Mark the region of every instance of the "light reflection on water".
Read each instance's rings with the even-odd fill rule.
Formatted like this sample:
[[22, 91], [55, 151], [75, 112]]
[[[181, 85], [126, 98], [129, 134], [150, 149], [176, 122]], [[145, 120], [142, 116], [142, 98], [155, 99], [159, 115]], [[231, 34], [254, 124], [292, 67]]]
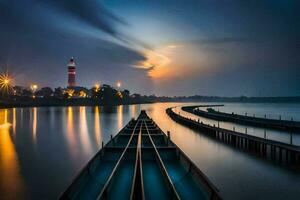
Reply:
[[[25, 190], [25, 186], [23, 178], [20, 172], [20, 168], [18, 156], [16, 152], [15, 148], [10, 131], [11, 126], [15, 127], [14, 126], [15, 122], [15, 115], [13, 115], [13, 125], [8, 122], [8, 110], [7, 109], [3, 110], [0, 110], [0, 194], [1, 194], [5, 194], [5, 198], [10, 199], [15, 199], [19, 198], [24, 197]], [[3, 195], [1, 195], [2, 199]], [[15, 111], [12, 112], [15, 113]]]
[[96, 106], [95, 109], [94, 114], [95, 112], [94, 120], [95, 136], [98, 148], [99, 146], [100, 148], [100, 143], [102, 142], [102, 138], [101, 135], [102, 135], [101, 131], [100, 114], [100, 110], [98, 106]]
[[102, 142], [108, 142], [111, 134], [115, 134], [133, 117], [137, 117], [141, 109], [145, 109], [164, 131], [171, 130], [171, 138], [209, 177], [221, 191], [225, 199], [270, 199], [292, 199], [300, 194], [300, 171], [287, 169], [259, 159], [215, 141], [180, 125], [171, 120], [164, 111], [168, 107], [182, 105], [178, 103], [159, 103], [153, 104], [107, 107], [58, 107], [5, 109], [0, 111], [0, 194], [2, 199], [12, 199], [4, 194], [10, 194], [14, 198], [18, 197], [36, 199], [55, 199], [68, 185], [77, 173], [100, 147]]
[[36, 139], [37, 135], [36, 137], [37, 131], [37, 108], [35, 108], [37, 107], [33, 108], [33, 112], [31, 113], [33, 113], [32, 128], [33, 139], [34, 143], [36, 143]]

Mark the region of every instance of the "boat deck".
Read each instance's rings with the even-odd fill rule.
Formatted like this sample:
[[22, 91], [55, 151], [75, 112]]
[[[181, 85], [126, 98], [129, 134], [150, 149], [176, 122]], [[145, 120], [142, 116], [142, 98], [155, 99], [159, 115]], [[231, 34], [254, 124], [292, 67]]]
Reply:
[[144, 110], [135, 121], [134, 118], [93, 157], [59, 199], [200, 199], [221, 199], [217, 190], [209, 181], [206, 177], [192, 162], [170, 139], [169, 135], [164, 134], [154, 121], [148, 117]]

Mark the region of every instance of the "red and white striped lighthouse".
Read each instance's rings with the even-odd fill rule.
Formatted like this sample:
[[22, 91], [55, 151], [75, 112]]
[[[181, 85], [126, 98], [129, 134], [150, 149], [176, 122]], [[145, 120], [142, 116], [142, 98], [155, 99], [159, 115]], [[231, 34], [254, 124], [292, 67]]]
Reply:
[[73, 57], [72, 57], [69, 62], [68, 65], [68, 87], [75, 87], [76, 85], [76, 65]]

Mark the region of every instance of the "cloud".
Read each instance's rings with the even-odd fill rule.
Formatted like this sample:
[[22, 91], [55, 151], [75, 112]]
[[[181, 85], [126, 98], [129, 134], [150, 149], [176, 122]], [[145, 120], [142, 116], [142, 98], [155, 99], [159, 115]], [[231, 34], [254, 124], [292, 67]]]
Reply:
[[226, 44], [239, 43], [243, 43], [248, 42], [250, 41], [246, 38], [240, 37], [221, 37], [217, 38], [217, 37], [215, 38], [209, 38], [194, 40], [190, 41], [189, 43], [193, 44], [210, 45], [215, 45]]
[[[18, 77], [17, 84], [29, 84], [34, 81], [44, 85], [54, 86], [65, 85], [65, 66], [69, 57], [74, 56], [78, 64], [78, 83], [84, 85], [94, 84], [94, 81], [99, 80], [105, 83], [110, 83], [120, 73], [126, 76], [127, 71], [131, 70], [131, 65], [145, 60], [144, 55], [133, 48], [133, 44], [138, 45], [136, 41], [129, 39], [118, 30], [118, 26], [128, 26], [126, 22], [112, 13], [105, 9], [99, 1], [81, 1], [77, 0], [73, 1], [54, 1], [46, 0], [42, 1], [26, 0], [8, 0], [4, 1], [0, 0], [0, 25], [1, 29], [0, 34], [0, 67], [9, 66], [9, 71], [17, 72]], [[142, 77], [146, 73], [137, 71]], [[128, 74], [129, 77], [133, 75]]]
[[65, 0], [44, 0], [43, 3], [47, 5], [47, 4], [60, 11], [66, 14], [68, 14], [80, 20], [105, 32], [115, 37], [119, 37], [119, 33], [115, 27], [115, 25], [119, 24], [126, 25], [126, 22], [113, 14], [106, 9], [104, 7], [98, 0], [71, 0], [73, 1]]

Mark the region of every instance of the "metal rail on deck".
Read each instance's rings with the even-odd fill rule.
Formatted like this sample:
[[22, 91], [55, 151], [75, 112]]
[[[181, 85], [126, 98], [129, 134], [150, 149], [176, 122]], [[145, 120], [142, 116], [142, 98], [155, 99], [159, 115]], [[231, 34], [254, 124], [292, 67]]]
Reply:
[[131, 142], [134, 135], [135, 135], [135, 131], [138, 124], [139, 124], [140, 120], [137, 120], [136, 124], [135, 125], [134, 129], [131, 134], [131, 136], [125, 148], [117, 162], [110, 175], [100, 193], [101, 194], [99, 194], [97, 199], [100, 200], [104, 198], [106, 194], [108, 187], [111, 182], [111, 181], [114, 176], [114, 175], [119, 168], [120, 164], [123, 159], [126, 152]]
[[174, 199], [180, 200], [180, 198], [171, 179], [169, 176], [167, 171], [159, 154], [155, 144], [152, 139], [152, 138], [148, 130], [147, 126], [148, 125], [144, 122], [146, 129], [147, 132], [150, 140], [155, 152], [156, 158], [164, 176], [167, 180], [167, 181], [169, 188], [171, 191]]
[[135, 169], [131, 191], [130, 199], [133, 200], [143, 200], [145, 199], [144, 186], [143, 182], [143, 178], [142, 174], [143, 174], [142, 170], [141, 153], [141, 128], [138, 135], [138, 141], [136, 155]]
[[[198, 169], [191, 159], [187, 157], [183, 151], [174, 143], [168, 138], [173, 146], [174, 147], [160, 147], [160, 149], [167, 148], [165, 149], [171, 148], [175, 150], [179, 151], [180, 155], [181, 156], [189, 162], [191, 167], [195, 169], [200, 176], [204, 185], [209, 189], [211, 193], [210, 194], [210, 199], [221, 199], [220, 194], [219, 196], [219, 191], [214, 185], [200, 169]], [[155, 127], [163, 134], [165, 134], [158, 125]], [[154, 134], [150, 134], [148, 133], [151, 137], [155, 135]], [[169, 135], [165, 135], [168, 137], [169, 137]]]
[[[97, 152], [92, 158], [92, 159], [88, 161], [88, 162], [85, 166], [85, 167], [81, 169], [79, 173], [64, 192], [60, 195], [59, 199], [70, 199], [67, 196], [67, 194], [69, 194], [71, 189], [73, 186], [84, 173], [86, 170], [89, 171], [89, 168], [92, 163], [99, 157], [97, 156], [101, 156], [101, 154], [104, 150], [104, 148], [103, 148]], [[117, 135], [122, 132], [134, 121], [136, 120], [132, 119], [129, 123], [120, 130], [109, 142], [112, 142]]]

